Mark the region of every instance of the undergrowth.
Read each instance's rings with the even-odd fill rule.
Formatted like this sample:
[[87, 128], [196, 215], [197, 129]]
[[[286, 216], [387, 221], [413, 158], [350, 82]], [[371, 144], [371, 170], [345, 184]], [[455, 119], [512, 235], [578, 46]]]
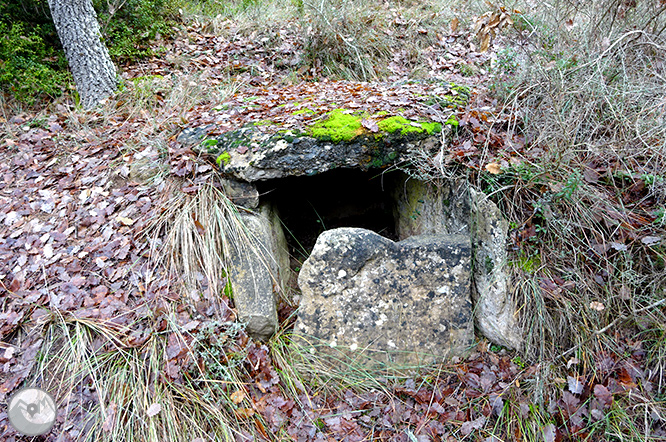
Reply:
[[110, 56], [117, 62], [129, 62], [156, 55], [153, 48], [155, 40], [161, 40], [170, 36], [176, 32], [180, 17], [179, 10], [185, 3], [180, 0], [173, 1], [157, 0], [114, 0], [110, 1], [94, 0], [94, 6], [98, 14], [98, 18], [105, 43], [108, 47]]
[[[14, 2], [0, 2], [0, 88], [5, 94], [2, 105], [32, 106], [41, 105], [70, 92], [72, 80], [64, 54], [51, 18], [47, 0], [21, 0]], [[119, 63], [133, 62], [156, 54], [155, 41], [163, 41], [178, 31], [180, 16], [179, 10], [185, 3], [181, 1], [147, 0], [94, 0], [94, 5], [101, 27], [103, 39], [114, 62]]]
[[0, 88], [20, 102], [30, 106], [43, 99], [53, 99], [59, 96], [66, 90], [71, 80], [71, 76], [66, 69], [67, 64], [64, 55], [45, 43], [44, 39], [45, 33], [40, 26], [36, 26], [29, 30], [20, 23], [7, 23], [0, 21], [0, 75]]
[[[229, 396], [234, 390], [226, 385], [240, 385], [240, 371], [230, 367], [225, 381], [219, 377], [199, 380], [202, 373], [194, 373], [186, 383], [164, 375], [164, 368], [175, 348], [189, 347], [204, 355], [212, 349], [199, 345], [202, 341], [183, 336], [181, 330], [173, 324], [161, 333], [154, 333], [137, 346], [129, 345], [124, 331], [102, 322], [55, 316], [45, 325], [45, 338], [37, 378], [43, 380], [42, 387], [54, 392], [66, 406], [68, 418], [79, 427], [84, 440], [118, 441], [175, 440], [190, 440], [213, 437], [217, 440], [232, 441], [239, 425], [231, 409]], [[220, 382], [224, 382], [224, 388], [219, 388]], [[170, 318], [176, 318], [173, 311]]]
[[454, 10], [450, 4], [433, 2], [419, 3], [405, 2], [379, 3], [367, 1], [327, 0], [302, 0], [301, 27], [306, 30], [304, 47], [308, 62], [311, 66], [321, 68], [326, 76], [331, 75], [349, 79], [368, 80], [383, 78], [392, 74], [389, 66], [392, 60], [398, 58], [407, 62], [411, 68], [422, 67], [425, 63], [420, 54], [424, 48], [438, 44], [438, 29], [449, 27], [451, 20], [455, 17]]
[[[508, 128], [524, 134], [529, 143], [525, 153], [499, 156], [505, 165], [501, 173], [480, 172], [478, 185], [497, 200], [512, 224], [513, 281], [527, 337], [525, 355], [533, 362], [553, 364], [552, 378], [573, 372], [588, 379], [604, 378], [600, 355], [644, 355], [646, 369], [635, 402], [630, 398], [598, 424], [589, 439], [648, 440], [655, 417], [646, 418], [647, 409], [660, 415], [664, 412], [664, 356], [666, 349], [664, 300], [666, 296], [666, 232], [661, 217], [666, 198], [663, 181], [666, 176], [666, 102], [665, 37], [666, 8], [656, 2], [630, 2], [598, 1], [584, 4], [564, 1], [551, 8], [523, 6], [514, 31], [507, 39], [495, 65], [494, 93], [503, 101], [506, 113], [518, 115], [521, 123]], [[535, 397], [546, 397], [545, 385], [534, 390]]]

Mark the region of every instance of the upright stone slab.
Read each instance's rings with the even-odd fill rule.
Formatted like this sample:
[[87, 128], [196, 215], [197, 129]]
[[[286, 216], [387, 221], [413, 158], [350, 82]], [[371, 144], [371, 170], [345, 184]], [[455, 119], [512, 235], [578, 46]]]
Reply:
[[339, 350], [371, 366], [374, 362], [395, 364], [399, 366], [428, 364], [456, 355], [462, 355], [473, 343], [473, 322], [470, 295], [470, 242], [468, 236], [418, 236], [396, 243], [369, 230], [356, 228], [340, 228], [323, 232], [319, 237], [311, 255], [302, 266], [298, 280], [303, 295], [295, 328], [296, 344], [327, 352]]
[[470, 213], [470, 198], [467, 183], [450, 181], [438, 186], [419, 180], [409, 178], [405, 176], [405, 180], [397, 185], [393, 191], [395, 200], [394, 213], [396, 224], [396, 232], [401, 240], [411, 236], [428, 234], [435, 235], [449, 235], [454, 234], [469, 235]]
[[465, 234], [470, 236], [472, 243], [472, 278], [474, 282], [472, 289], [476, 326], [481, 333], [492, 342], [513, 349], [521, 349], [523, 340], [522, 332], [518, 323], [517, 308], [510, 295], [508, 274], [506, 270], [507, 262], [506, 242], [508, 235], [508, 223], [503, 217], [499, 208], [482, 193], [474, 190], [465, 182], [447, 182], [438, 187], [426, 182], [412, 179], [407, 179], [394, 190], [396, 205], [396, 229], [399, 239], [407, 238], [413, 235], [432, 234], [440, 235]]
[[246, 329], [249, 335], [257, 339], [265, 340], [274, 334], [278, 327], [275, 297], [275, 291], [281, 290], [288, 277], [285, 273], [289, 271], [286, 243], [274, 210], [265, 204], [255, 212], [241, 214], [241, 218], [246, 228], [246, 238], [231, 246], [231, 265], [229, 271], [233, 292], [234, 302], [238, 312], [240, 321], [246, 323]]
[[475, 289], [472, 294], [475, 304], [476, 323], [479, 330], [491, 341], [509, 348], [520, 349], [523, 343], [523, 336], [518, 323], [517, 308], [510, 294], [509, 285], [509, 277], [507, 271], [508, 259], [506, 247], [509, 225], [502, 215], [498, 207], [483, 193], [470, 189], [472, 208], [471, 212], [472, 216], [471, 231], [474, 248], [474, 275]]

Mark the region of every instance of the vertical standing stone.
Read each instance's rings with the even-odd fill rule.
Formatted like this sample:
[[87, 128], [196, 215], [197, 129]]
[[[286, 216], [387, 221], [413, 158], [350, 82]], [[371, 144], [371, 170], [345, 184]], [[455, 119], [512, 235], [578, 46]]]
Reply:
[[507, 262], [506, 242], [508, 235], [508, 223], [502, 215], [498, 207], [482, 193], [471, 189], [467, 183], [451, 182], [438, 187], [418, 180], [409, 179], [395, 188], [396, 212], [396, 230], [400, 240], [414, 235], [431, 234], [443, 235], [466, 234], [472, 238], [472, 278], [474, 282], [472, 289], [475, 319], [478, 330], [492, 342], [514, 349], [520, 349], [522, 345], [522, 334], [516, 314], [517, 308], [510, 296], [508, 275], [506, 270]]
[[[288, 271], [288, 256], [282, 231], [274, 211], [268, 206], [263, 205], [257, 212], [241, 214], [241, 218], [246, 228], [246, 240], [231, 246], [229, 275], [231, 279], [234, 303], [238, 311], [240, 321], [246, 323], [246, 329], [249, 335], [257, 339], [265, 340], [274, 334], [278, 327], [275, 293], [280, 291], [283, 286], [282, 280], [286, 280]], [[285, 259], [287, 264], [285, 269]]]
[[396, 223], [396, 229], [399, 239], [404, 239], [411, 236], [429, 234], [464, 234], [469, 235], [469, 220], [470, 210], [469, 195], [466, 183], [458, 182], [451, 182], [439, 187], [423, 181], [408, 178], [397, 184], [393, 192], [395, 201], [394, 216]]
[[472, 294], [475, 304], [476, 323], [479, 330], [491, 341], [509, 348], [521, 349], [523, 340], [516, 313], [516, 306], [510, 296], [507, 268], [508, 262], [506, 243], [508, 235], [508, 223], [502, 215], [498, 207], [483, 194], [470, 188], [472, 207], [472, 221], [471, 225], [472, 241], [474, 249], [474, 269], [473, 276], [475, 284], [475, 289]]

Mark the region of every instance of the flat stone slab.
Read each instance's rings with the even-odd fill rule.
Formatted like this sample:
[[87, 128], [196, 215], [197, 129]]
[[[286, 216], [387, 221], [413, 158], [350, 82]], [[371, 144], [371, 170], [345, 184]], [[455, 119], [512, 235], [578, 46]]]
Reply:
[[[427, 132], [403, 134], [399, 131], [391, 133], [362, 134], [348, 141], [338, 141], [316, 138], [298, 131], [286, 131], [276, 134], [265, 133], [255, 126], [249, 126], [208, 139], [205, 138], [205, 129], [185, 129], [177, 139], [182, 143], [191, 145], [203, 154], [214, 157], [222, 172], [226, 175], [242, 181], [253, 182], [292, 176], [313, 175], [338, 168], [358, 168], [362, 170], [385, 167], [403, 163], [411, 158], [413, 152], [435, 152], [442, 144], [442, 133], [427, 134]], [[450, 126], [446, 125], [441, 129], [450, 132]]]
[[469, 236], [460, 235], [440, 236], [428, 235], [412, 237], [399, 242], [394, 242], [366, 229], [352, 228], [341, 228], [327, 231], [320, 235], [311, 255], [302, 266], [298, 280], [303, 295], [294, 331], [295, 345], [306, 347], [306, 351], [328, 353], [340, 351], [366, 365], [385, 364], [400, 366], [417, 366], [435, 363], [455, 355], [462, 355], [474, 343], [472, 306], [470, 296], [470, 261], [471, 249]]

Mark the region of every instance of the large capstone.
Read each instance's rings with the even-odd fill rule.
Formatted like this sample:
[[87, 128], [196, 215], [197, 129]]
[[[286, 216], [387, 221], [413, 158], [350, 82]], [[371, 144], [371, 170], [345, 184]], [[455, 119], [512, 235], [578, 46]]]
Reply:
[[[264, 133], [255, 127], [250, 126], [220, 135], [196, 145], [196, 138], [202, 134], [194, 130], [184, 131], [179, 138], [182, 143], [191, 145], [203, 154], [214, 156], [222, 172], [226, 175], [242, 181], [251, 182], [294, 176], [309, 176], [340, 168], [357, 168], [361, 170], [377, 169], [407, 162], [415, 152], [434, 152], [441, 143], [442, 133], [430, 133], [425, 130], [403, 134], [399, 131], [392, 133], [363, 134], [345, 142], [338, 142], [313, 137], [309, 134], [296, 131], [273, 134]], [[450, 126], [445, 126], [442, 130], [450, 133]]]
[[471, 247], [469, 237], [462, 235], [438, 236], [431, 235], [415, 236], [399, 242], [394, 242], [366, 229], [354, 228], [341, 228], [326, 231], [319, 236], [312, 253], [302, 266], [298, 280], [303, 295], [295, 329], [295, 342], [300, 346], [327, 354], [340, 351], [365, 364], [386, 363], [398, 366], [415, 366], [437, 362], [455, 355], [461, 355], [473, 345], [473, 320], [470, 293], [470, 261]]

